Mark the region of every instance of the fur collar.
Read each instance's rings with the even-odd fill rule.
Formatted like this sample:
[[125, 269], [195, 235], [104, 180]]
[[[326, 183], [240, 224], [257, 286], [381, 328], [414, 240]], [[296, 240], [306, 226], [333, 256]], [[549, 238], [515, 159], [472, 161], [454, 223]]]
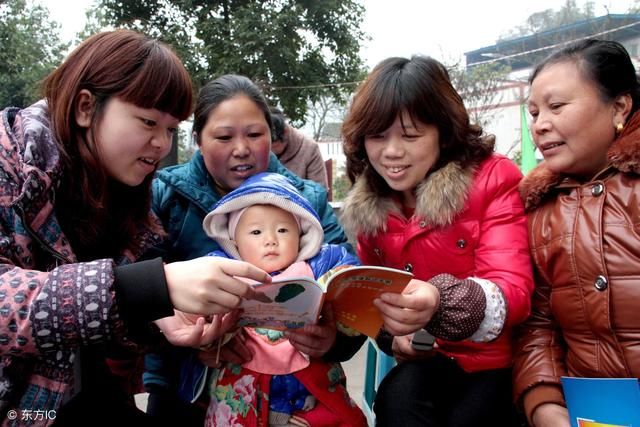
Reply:
[[[452, 223], [456, 215], [463, 210], [475, 174], [476, 166], [462, 169], [458, 163], [451, 162], [440, 169], [428, 175], [416, 188], [416, 205], [415, 216], [421, 218], [430, 226], [445, 226]], [[391, 213], [401, 214], [400, 207], [393, 197], [380, 197], [371, 188], [363, 174], [356, 181], [344, 202], [341, 220], [347, 232], [354, 236], [361, 234], [368, 235], [374, 235], [381, 231], [386, 231], [387, 216]]]
[[[629, 173], [640, 174], [640, 112], [636, 112], [626, 126], [620, 137], [610, 146], [607, 156], [609, 164], [607, 168], [612, 168], [620, 172]], [[554, 173], [547, 168], [544, 162], [532, 170], [522, 181], [519, 187], [521, 197], [524, 202], [526, 211], [530, 211], [540, 206], [544, 199], [550, 195], [554, 188], [562, 182], [570, 179], [570, 177]]]

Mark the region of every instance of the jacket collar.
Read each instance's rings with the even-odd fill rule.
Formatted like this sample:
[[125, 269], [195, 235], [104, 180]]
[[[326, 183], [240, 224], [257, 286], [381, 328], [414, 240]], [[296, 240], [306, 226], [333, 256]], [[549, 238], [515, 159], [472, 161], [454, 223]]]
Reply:
[[[416, 188], [416, 208], [414, 217], [419, 218], [431, 227], [437, 227], [449, 225], [464, 208], [477, 166], [469, 167], [463, 170], [457, 162], [451, 162], [443, 167], [429, 174]], [[391, 212], [401, 216], [400, 206], [393, 196], [381, 197], [371, 189], [363, 173], [355, 182], [344, 203], [341, 219], [346, 229], [355, 235], [372, 235], [386, 231], [387, 218]]]
[[301, 132], [289, 125], [287, 125], [287, 136], [286, 134], [287, 143], [283, 151], [278, 158], [280, 162], [287, 162], [296, 156], [299, 152], [302, 146], [305, 136]]
[[[598, 173], [596, 177], [604, 175], [612, 171], [640, 174], [640, 111], [634, 114], [619, 137], [613, 143], [607, 153], [608, 163], [607, 167]], [[526, 211], [530, 211], [540, 206], [543, 201], [559, 186], [578, 184], [571, 177], [549, 171], [544, 161], [527, 175], [521, 182], [519, 189], [521, 197], [524, 202]]]
[[23, 219], [36, 228], [40, 226], [50, 213], [52, 208], [51, 199], [51, 189], [59, 185], [61, 175], [60, 154], [50, 126], [47, 106], [45, 101], [40, 101], [20, 111], [10, 120], [11, 112], [7, 111], [3, 112], [3, 122], [8, 137], [6, 149], [13, 151], [17, 150], [17, 157], [14, 164], [8, 167], [13, 168], [21, 179], [19, 191], [11, 204], [23, 213]]
[[[207, 170], [200, 150], [196, 150], [192, 158], [188, 163], [169, 167], [157, 172], [156, 178], [162, 181], [205, 212], [207, 212], [219, 201], [222, 196], [216, 192], [214, 182]], [[274, 154], [270, 152], [269, 162], [266, 172], [273, 172], [287, 177], [296, 188], [301, 192], [305, 187], [304, 181], [285, 168]]]
[[[18, 150], [18, 157], [16, 163], [8, 167], [15, 167], [17, 174], [22, 178], [20, 193], [11, 201], [11, 205], [24, 223], [49, 247], [63, 256], [69, 262], [76, 262], [76, 257], [55, 218], [55, 192], [60, 183], [62, 172], [59, 150], [51, 129], [46, 102], [41, 101], [20, 111], [11, 119], [15, 111], [5, 110], [2, 115], [3, 124], [9, 138], [1, 144], [9, 144], [5, 149], [14, 151]], [[116, 259], [117, 263], [128, 263], [138, 258], [152, 245], [158, 244], [162, 238], [157, 231], [141, 227], [136, 238], [137, 245], [132, 251], [128, 250]], [[157, 229], [161, 230], [162, 226], [156, 216], [151, 213]]]
[[215, 185], [206, 168], [203, 157], [200, 150], [196, 150], [189, 163], [168, 167], [157, 172], [156, 179], [162, 181], [192, 203], [200, 207], [203, 211], [208, 212], [215, 203], [219, 200], [220, 196], [215, 190]]

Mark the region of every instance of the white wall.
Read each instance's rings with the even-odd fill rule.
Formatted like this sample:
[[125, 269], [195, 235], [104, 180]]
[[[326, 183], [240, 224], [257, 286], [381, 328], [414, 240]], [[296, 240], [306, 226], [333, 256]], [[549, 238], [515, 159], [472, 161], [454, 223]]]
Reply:
[[324, 160], [331, 159], [335, 160], [334, 167], [334, 173], [338, 173], [345, 164], [346, 162], [346, 158], [344, 155], [341, 141], [335, 141], [331, 142], [323, 141], [318, 143], [321, 154]]

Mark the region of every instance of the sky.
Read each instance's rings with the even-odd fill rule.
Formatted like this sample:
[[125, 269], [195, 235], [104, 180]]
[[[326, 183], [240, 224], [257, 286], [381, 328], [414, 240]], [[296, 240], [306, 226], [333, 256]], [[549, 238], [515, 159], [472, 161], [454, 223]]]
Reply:
[[[362, 0], [366, 10], [366, 14], [362, 29], [372, 38], [365, 42], [361, 54], [369, 69], [383, 59], [392, 56], [408, 56], [419, 53], [431, 56], [443, 62], [451, 64], [462, 60], [465, 52], [493, 45], [498, 38], [509, 30], [524, 23], [527, 17], [536, 12], [551, 8], [557, 10], [564, 4], [562, 0], [409, 0]], [[62, 25], [61, 37], [65, 41], [73, 40], [75, 34], [83, 28], [85, 19], [85, 12], [93, 0], [38, 0], [44, 5], [48, 7], [52, 18]], [[609, 13], [626, 13], [633, 0], [600, 0], [594, 1], [596, 17]], [[582, 4], [582, 0], [577, 0], [577, 4]]]
[[[431, 56], [443, 62], [451, 64], [463, 59], [463, 53], [495, 44], [496, 40], [511, 29], [524, 24], [531, 14], [548, 9], [560, 10], [563, 0], [435, 0], [364, 0], [367, 14], [363, 29], [371, 35], [372, 39], [361, 52], [366, 64], [371, 67], [388, 56], [408, 56], [419, 53]], [[630, 0], [594, 1], [596, 16], [606, 15], [608, 7], [609, 13], [625, 13], [633, 2]], [[582, 5], [583, 1], [577, 0], [577, 4]]]

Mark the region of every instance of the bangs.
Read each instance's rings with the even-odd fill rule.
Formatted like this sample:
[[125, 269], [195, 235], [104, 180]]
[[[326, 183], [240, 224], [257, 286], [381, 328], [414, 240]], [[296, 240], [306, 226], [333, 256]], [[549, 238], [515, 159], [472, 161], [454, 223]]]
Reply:
[[[359, 132], [362, 136], [377, 134], [387, 130], [400, 115], [401, 126], [405, 128], [410, 125], [416, 126], [417, 122], [428, 124], [435, 124], [435, 118], [430, 103], [423, 102], [421, 98], [422, 92], [421, 87], [426, 83], [415, 80], [412, 74], [403, 69], [396, 69], [391, 76], [378, 76], [367, 83], [373, 87], [365, 89], [362, 93], [374, 95], [366, 96], [360, 100], [362, 110]], [[406, 123], [407, 117], [411, 122]]]
[[[399, 93], [395, 79], [386, 79], [380, 82], [376, 82], [371, 80], [367, 81], [361, 92], [364, 96], [360, 97], [358, 106], [360, 122], [357, 126], [358, 132], [362, 137], [377, 134], [383, 132], [391, 126], [399, 113], [399, 108], [401, 105]], [[373, 93], [376, 96], [366, 96]], [[365, 86], [373, 86], [368, 88]]]
[[192, 84], [188, 73], [177, 57], [163, 46], [155, 44], [151, 47], [148, 55], [132, 77], [129, 83], [119, 96], [122, 100], [132, 103], [141, 108], [152, 108], [170, 114], [181, 121], [187, 119], [192, 111]]
[[[441, 99], [432, 99], [435, 94], [441, 98], [445, 96], [444, 94], [440, 95], [438, 91], [432, 87], [433, 82], [415, 71], [412, 63], [408, 63], [402, 70], [397, 71], [397, 81], [395, 95], [398, 114], [400, 114], [401, 125], [405, 130], [408, 125], [410, 125], [417, 129], [417, 123], [428, 124], [435, 124], [445, 122], [443, 115], [445, 113], [444, 108], [441, 104]], [[410, 122], [406, 122], [407, 117]]]

